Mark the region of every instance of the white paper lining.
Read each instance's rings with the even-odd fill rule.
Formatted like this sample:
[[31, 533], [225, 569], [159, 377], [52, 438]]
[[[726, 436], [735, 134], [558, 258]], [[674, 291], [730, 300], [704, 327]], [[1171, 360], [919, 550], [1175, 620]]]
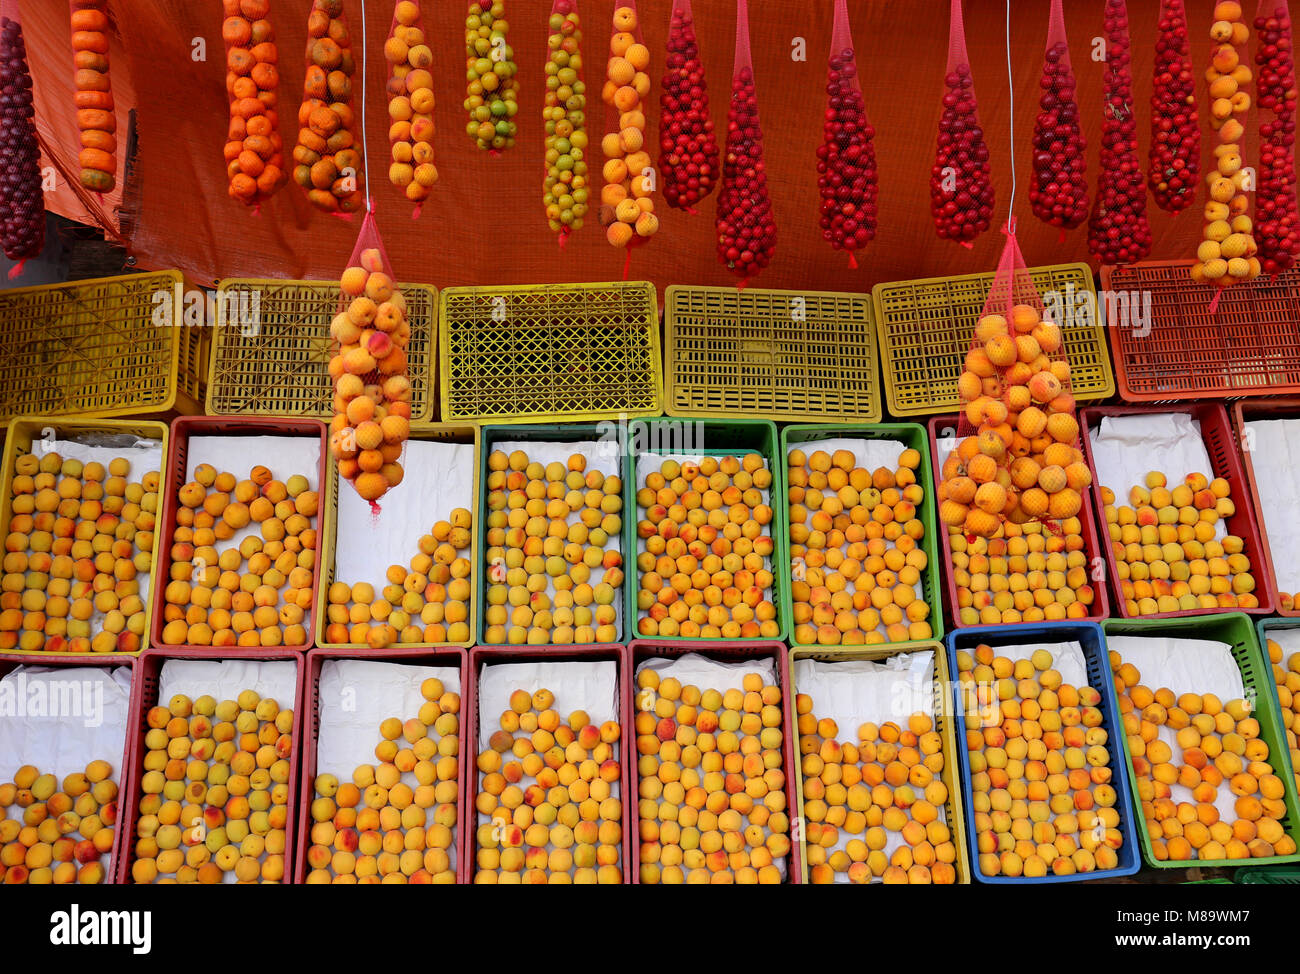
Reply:
[[1260, 502], [1259, 514], [1268, 537], [1268, 544], [1276, 575], [1276, 585], [1281, 592], [1292, 594], [1300, 592], [1300, 525], [1294, 515], [1300, 508], [1300, 485], [1294, 473], [1300, 468], [1300, 420], [1263, 420], [1246, 423], [1243, 448], [1249, 450]]
[[[319, 682], [319, 725], [316, 748], [316, 774], [334, 773], [340, 782], [351, 782], [354, 769], [361, 765], [373, 766], [378, 763], [374, 750], [382, 738], [378, 727], [386, 718], [395, 717], [404, 722], [416, 717], [425, 700], [420, 690], [422, 682], [430, 678], [440, 679], [446, 691], [461, 694], [459, 668], [366, 660], [326, 660], [322, 665]], [[452, 871], [457, 867], [457, 841], [448, 850]], [[412, 771], [402, 775], [402, 780], [413, 789], [419, 786]], [[462, 788], [468, 756], [462, 754], [458, 756]], [[314, 782], [308, 782], [311, 792], [314, 798]]]
[[[1215, 694], [1223, 703], [1245, 697], [1245, 689], [1240, 670], [1232, 656], [1230, 645], [1210, 640], [1110, 635], [1107, 640], [1110, 651], [1117, 652], [1123, 662], [1133, 664], [1141, 675], [1141, 684], [1151, 689], [1168, 688], [1177, 696], [1187, 693]], [[1219, 787], [1214, 803], [1224, 821], [1231, 823], [1238, 818], [1234, 808], [1235, 797], [1225, 783]], [[1175, 729], [1163, 725], [1158, 728], [1158, 738], [1171, 746], [1174, 764], [1181, 764], [1182, 750], [1177, 742]], [[1191, 790], [1175, 782], [1170, 788], [1172, 801], [1194, 803]]]

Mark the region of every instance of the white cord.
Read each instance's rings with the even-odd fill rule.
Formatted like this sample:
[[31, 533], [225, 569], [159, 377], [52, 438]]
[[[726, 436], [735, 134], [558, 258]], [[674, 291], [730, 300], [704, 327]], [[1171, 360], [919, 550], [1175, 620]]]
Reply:
[[361, 151], [361, 165], [365, 170], [365, 212], [369, 212], [374, 203], [370, 203], [370, 151], [365, 141], [365, 63], [370, 46], [365, 41], [365, 0], [361, 0]]
[[1014, 204], [1016, 193], [1016, 147], [1014, 121], [1014, 86], [1012, 66], [1010, 35], [1010, 18], [1011, 0], [1006, 0], [1006, 47], [1008, 76], [1011, 159], [1011, 191], [1008, 209], [1008, 219], [1009, 223], [1014, 220]]

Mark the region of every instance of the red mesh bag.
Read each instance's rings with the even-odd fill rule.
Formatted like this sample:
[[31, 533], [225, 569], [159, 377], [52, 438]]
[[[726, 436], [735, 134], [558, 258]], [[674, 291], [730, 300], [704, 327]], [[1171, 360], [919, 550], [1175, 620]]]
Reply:
[[227, 71], [226, 78], [230, 117], [225, 152], [230, 197], [255, 208], [273, 196], [288, 180], [281, 137], [278, 130], [278, 53], [267, 0], [223, 0], [224, 19], [222, 33], [225, 46]]
[[995, 203], [994, 191], [990, 175], [989, 154], [979, 122], [974, 84], [966, 49], [961, 0], [951, 0], [949, 46], [942, 114], [939, 125], [936, 156], [931, 177], [931, 210], [937, 233], [941, 238], [954, 240], [967, 246], [989, 227]]
[[823, 235], [834, 249], [849, 251], [849, 267], [857, 268], [854, 252], [866, 246], [876, 235], [878, 183], [876, 159], [873, 141], [876, 132], [867, 118], [848, 19], [847, 0], [836, 0], [832, 46], [828, 67], [827, 92], [823, 141], [818, 150], [818, 182], [820, 194], [820, 222]]
[[1008, 237], [958, 385], [964, 407], [958, 432], [970, 444], [958, 447], [958, 464], [946, 465], [944, 498], [966, 509], [949, 506], [941, 514], [946, 524], [975, 537], [993, 537], [1006, 523], [1044, 522], [1054, 534], [1063, 531], [1061, 521], [1078, 516], [1090, 478], [1079, 444], [1079, 426], [1071, 390], [1069, 364], [1063, 349], [1061, 329], [1036, 288], [1021, 253], [1013, 221], [1003, 230]]
[[554, 0], [548, 22], [548, 58], [543, 113], [545, 136], [545, 173], [543, 187], [543, 202], [550, 230], [559, 234], [559, 244], [563, 247], [570, 233], [582, 227], [588, 207], [589, 187], [587, 172], [586, 90], [582, 75], [583, 64], [580, 49], [582, 33], [577, 0]]
[[613, 13], [612, 30], [602, 98], [606, 105], [606, 131], [601, 146], [604, 159], [602, 200], [600, 219], [610, 245], [625, 250], [624, 279], [628, 277], [633, 248], [643, 245], [658, 231], [659, 221], [654, 213], [653, 198], [657, 183], [647, 138], [647, 110], [651, 85], [649, 70], [650, 52], [642, 40], [641, 25], [634, 0], [620, 0]]
[[1291, 267], [1300, 248], [1300, 217], [1297, 213], [1296, 176], [1294, 153], [1297, 97], [1292, 25], [1287, 0], [1260, 0], [1254, 24], [1257, 34], [1255, 50], [1257, 101], [1259, 111], [1260, 161], [1256, 200], [1257, 239], [1262, 272], [1271, 275]]
[[40, 149], [34, 119], [31, 78], [16, 0], [0, 0], [0, 243], [7, 258], [18, 262], [8, 275], [12, 278], [19, 276], [26, 260], [39, 255], [45, 241], [45, 215], [40, 164]]
[[750, 49], [747, 0], [737, 0], [737, 23], [735, 57], [723, 173], [716, 215], [717, 250], [720, 261], [741, 279], [740, 287], [744, 287], [749, 278], [767, 266], [775, 249], [776, 229], [772, 205], [768, 192], [763, 154], [763, 139]]
[[1162, 0], [1155, 54], [1154, 80], [1151, 101], [1151, 140], [1149, 152], [1148, 183], [1157, 205], [1166, 212], [1177, 213], [1194, 203], [1198, 178], [1201, 137], [1195, 90], [1197, 81], [1189, 55], [1188, 26], [1183, 0]]
[[111, 192], [116, 186], [117, 162], [116, 120], [109, 71], [109, 40], [111, 29], [107, 0], [70, 0], [70, 22], [74, 55], [74, 98], [82, 147], [79, 154], [80, 181], [83, 188], [102, 195]]
[[397, 0], [384, 51], [389, 70], [387, 84], [390, 125], [390, 181], [414, 206], [412, 218], [418, 217], [438, 178], [434, 157], [433, 139], [435, 132], [434, 111], [435, 101], [432, 70], [433, 54], [427, 42], [420, 6], [413, 0]]
[[1033, 178], [1029, 195], [1033, 213], [1045, 222], [1060, 229], [1062, 241], [1065, 231], [1078, 227], [1088, 216], [1088, 198], [1086, 168], [1086, 143], [1081, 131], [1075, 79], [1070, 57], [1061, 0], [1052, 0], [1043, 70], [1040, 82], [1040, 111], [1036, 119], [1033, 137]]
[[518, 82], [513, 50], [507, 39], [509, 30], [504, 0], [475, 0], [468, 8], [465, 30], [468, 83], [464, 106], [469, 115], [468, 133], [480, 148], [494, 156], [515, 144]]
[[335, 414], [331, 423], [330, 447], [342, 478], [351, 482], [358, 493], [377, 513], [379, 498], [402, 482], [403, 470], [400, 461], [409, 435], [411, 390], [406, 352], [411, 332], [404, 298], [395, 285], [392, 269], [376, 224], [373, 209], [367, 209], [348, 267], [341, 277], [339, 310], [331, 325], [333, 348], [329, 369], [335, 388]]
[[296, 164], [294, 177], [314, 206], [328, 213], [349, 214], [361, 209], [365, 200], [364, 191], [363, 154], [357, 134], [353, 94], [353, 81], [357, 70], [342, 0], [313, 0], [307, 28], [308, 37], [305, 55], [306, 71], [303, 100], [298, 113], [299, 134], [294, 156]]
[[659, 171], [665, 200], [669, 206], [694, 214], [696, 205], [713, 191], [718, 179], [719, 153], [714, 124], [709, 114], [708, 94], [703, 65], [700, 59], [690, 0], [673, 0], [667, 45], [668, 56], [661, 90], [659, 131], [660, 141]]
[[1141, 260], [1149, 254], [1152, 240], [1146, 213], [1146, 185], [1137, 154], [1136, 119], [1133, 107], [1129, 21], [1125, 0], [1106, 0], [1104, 18], [1106, 61], [1104, 76], [1104, 110], [1098, 186], [1089, 223], [1088, 249], [1104, 264], [1123, 264]]

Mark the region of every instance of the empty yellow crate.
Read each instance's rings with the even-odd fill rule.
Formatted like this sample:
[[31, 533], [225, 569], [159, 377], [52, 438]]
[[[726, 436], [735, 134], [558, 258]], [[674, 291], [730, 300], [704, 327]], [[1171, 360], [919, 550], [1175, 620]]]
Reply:
[[871, 296], [867, 294], [670, 286], [665, 295], [665, 412], [675, 416], [760, 417], [776, 421], [806, 422], [853, 421], [872, 424], [882, 419], [882, 408]]
[[[218, 284], [218, 300], [227, 304], [230, 323], [215, 329], [207, 396], [207, 412], [213, 415], [296, 416], [329, 420], [333, 415], [333, 383], [327, 370], [332, 348], [330, 324], [339, 307], [339, 282], [262, 279], [225, 279]], [[428, 285], [398, 284], [407, 302], [411, 336], [407, 349], [408, 373], [412, 388], [412, 427], [431, 423], [434, 403], [432, 357], [435, 346], [437, 290]]]
[[211, 334], [204, 319], [188, 326], [184, 315], [186, 294], [202, 293], [190, 287], [178, 271], [157, 272], [0, 291], [0, 419], [22, 414], [65, 415], [94, 418], [202, 412]]
[[[917, 416], [956, 412], [961, 406], [956, 384], [995, 275], [988, 273], [877, 284], [872, 291], [889, 412], [896, 416]], [[1095, 314], [1090, 321], [1060, 322], [1065, 351], [1070, 361], [1072, 394], [1081, 402], [1105, 399], [1116, 391], [1102, 320]], [[1056, 292], [1064, 297], [1091, 295], [1095, 305], [1095, 287], [1091, 270], [1085, 262], [1028, 268], [1039, 293]]]
[[610, 283], [457, 288], [444, 289], [440, 296], [440, 391], [441, 421], [503, 424], [611, 419], [654, 416], [660, 413], [661, 370], [656, 289], [648, 282], [614, 282]]

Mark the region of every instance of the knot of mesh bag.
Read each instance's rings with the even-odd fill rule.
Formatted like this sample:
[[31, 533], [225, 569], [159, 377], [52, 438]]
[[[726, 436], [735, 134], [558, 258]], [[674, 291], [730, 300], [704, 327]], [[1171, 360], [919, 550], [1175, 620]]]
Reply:
[[255, 0], [238, 6], [227, 5], [228, 14], [222, 28], [228, 70], [229, 126], [225, 151], [228, 175], [228, 195], [256, 211], [288, 182], [289, 172], [285, 164], [282, 139], [277, 129], [279, 76], [278, 53], [267, 0]]
[[1089, 222], [1089, 249], [1102, 263], [1115, 264], [1130, 263], [1145, 258], [1150, 252], [1152, 239], [1146, 214], [1146, 182], [1138, 158], [1136, 132], [1137, 123], [1133, 107], [1131, 67], [1131, 45], [1127, 7], [1124, 0], [1106, 0], [1104, 16], [1105, 64], [1102, 138], [1097, 192]]
[[990, 226], [994, 204], [994, 192], [990, 174], [989, 153], [978, 118], [974, 84], [966, 49], [961, 0], [951, 0], [950, 13], [949, 50], [935, 162], [931, 174], [931, 211], [938, 236], [968, 245]]
[[616, 248], [626, 248], [624, 280], [630, 272], [631, 249], [645, 244], [660, 230], [653, 199], [657, 182], [646, 138], [647, 124], [646, 109], [651, 88], [649, 48], [643, 43], [640, 19], [634, 2], [627, 0], [614, 8], [610, 52], [602, 94], [606, 107], [606, 134], [602, 140], [604, 186], [600, 216], [609, 243]]
[[1088, 201], [1086, 166], [1086, 143], [1081, 131], [1075, 77], [1071, 62], [1060, 0], [1052, 0], [1048, 36], [1040, 87], [1040, 111], [1036, 118], [1033, 139], [1033, 179], [1029, 193], [1032, 211], [1043, 221], [1064, 231], [1079, 226], [1088, 216]]
[[569, 235], [583, 226], [588, 204], [586, 105], [586, 90], [582, 75], [581, 41], [582, 31], [577, 0], [554, 0], [548, 21], [548, 57], [543, 112], [545, 135], [545, 172], [543, 184], [543, 203], [549, 229], [559, 234], [559, 246], [564, 247]]
[[12, 279], [21, 274], [24, 262], [42, 252], [45, 239], [45, 215], [40, 164], [40, 149], [35, 125], [31, 78], [16, 0], [5, 0], [0, 6], [0, 89], [4, 96], [0, 101], [0, 241], [6, 258], [19, 262], [9, 275]]
[[1297, 212], [1296, 175], [1294, 152], [1297, 97], [1292, 26], [1287, 0], [1260, 0], [1254, 23], [1257, 34], [1255, 61], [1257, 67], [1257, 99], [1260, 112], [1259, 134], [1261, 139], [1259, 177], [1256, 196], [1259, 254], [1263, 273], [1272, 275], [1291, 267], [1300, 248], [1300, 216]]
[[1148, 183], [1158, 207], [1172, 213], [1178, 213], [1194, 202], [1198, 177], [1201, 137], [1195, 90], [1196, 81], [1189, 55], [1188, 25], [1183, 0], [1163, 0], [1158, 25], [1151, 107], [1151, 141], [1149, 153]]
[[1083, 492], [1092, 480], [1079, 447], [1079, 427], [1070, 386], [1070, 369], [1063, 348], [1061, 327], [1046, 310], [1061, 303], [1054, 300], [1045, 304], [1025, 264], [1011, 223], [1004, 230], [1007, 240], [982, 313], [976, 324], [958, 386], [963, 403], [954, 462], [943, 464], [940, 496], [942, 518], [948, 529], [975, 538], [1006, 537], [1033, 523], [1054, 534], [1078, 535]]
[[116, 120], [109, 68], [110, 24], [107, 0], [70, 0], [70, 19], [75, 68], [74, 82], [78, 127], [82, 134], [82, 148], [79, 154], [80, 182], [85, 189], [103, 196], [115, 188], [117, 171]]
[[747, 0], [737, 0], [736, 52], [729, 109], [725, 159], [716, 217], [717, 249], [719, 260], [744, 282], [767, 266], [775, 249], [776, 227], [766, 177], [761, 129], [749, 38]]
[[469, 117], [467, 132], [479, 148], [494, 156], [515, 143], [518, 81], [513, 49], [508, 41], [509, 24], [505, 17], [505, 0], [480, 0], [469, 5], [465, 21], [466, 57], [468, 82], [465, 108]]
[[866, 246], [876, 235], [878, 183], [874, 139], [875, 131], [867, 117], [848, 19], [847, 0], [836, 0], [832, 48], [828, 63], [827, 96], [822, 144], [818, 148], [818, 183], [821, 201], [820, 224], [824, 238], [837, 250], [848, 250], [851, 269], [857, 267], [854, 252]]
[[306, 71], [303, 100], [298, 115], [300, 127], [295, 157], [294, 179], [306, 191], [311, 204], [325, 212], [344, 216], [361, 210], [365, 202], [363, 163], [353, 96], [353, 82], [357, 69], [343, 6], [335, 0], [314, 0], [307, 24]]
[[389, 71], [387, 86], [390, 124], [389, 134], [391, 162], [389, 171], [390, 181], [414, 206], [412, 217], [417, 219], [438, 178], [433, 149], [435, 99], [432, 74], [433, 56], [423, 27], [421, 8], [415, 0], [397, 0], [384, 52]]
[[673, 0], [667, 45], [667, 59], [660, 99], [660, 149], [659, 168], [664, 197], [669, 206], [695, 213], [694, 207], [712, 192], [718, 181], [719, 152], [714, 124], [709, 114], [708, 94], [703, 65], [700, 58], [692, 10], [689, 0]]
[[332, 354], [328, 370], [334, 382], [336, 412], [330, 424], [330, 448], [340, 474], [375, 511], [378, 499], [404, 479], [400, 462], [409, 433], [411, 410], [411, 388], [406, 351], [411, 333], [406, 302], [397, 285], [371, 208], [367, 210], [349, 263], [341, 278], [339, 309], [331, 324]]

